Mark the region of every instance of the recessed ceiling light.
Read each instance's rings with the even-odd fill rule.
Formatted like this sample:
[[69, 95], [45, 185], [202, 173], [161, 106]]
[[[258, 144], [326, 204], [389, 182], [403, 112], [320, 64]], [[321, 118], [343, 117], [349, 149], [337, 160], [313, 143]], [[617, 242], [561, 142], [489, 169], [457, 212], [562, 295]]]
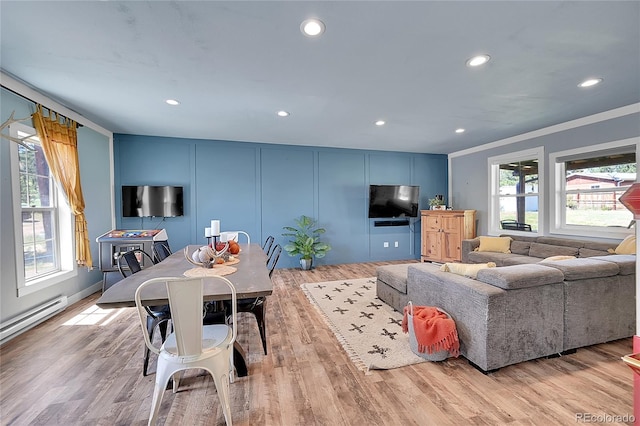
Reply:
[[585, 88], [593, 86], [598, 84], [602, 82], [604, 80], [601, 78], [591, 78], [581, 82], [578, 86], [578, 87]]
[[464, 133], [465, 131], [465, 129], [463, 128], [459, 128], [455, 130], [455, 133]]
[[374, 125], [381, 126], [385, 125], [385, 121], [383, 120], [379, 120], [374, 123], [376, 124]]
[[321, 35], [325, 30], [325, 26], [323, 22], [317, 19], [308, 19], [303, 21], [300, 27], [301, 30], [304, 35], [310, 37], [315, 37]]
[[486, 63], [490, 60], [490, 56], [485, 54], [481, 54], [483, 55], [478, 55], [471, 58], [466, 61], [466, 65], [469, 67], [475, 67], [480, 66]]
[[290, 115], [290, 113], [286, 111], [282, 110], [277, 112], [277, 115], [281, 117], [286, 117]]
[[172, 99], [169, 99], [165, 101], [167, 104], [175, 106], [180, 104], [180, 102], [176, 100]]

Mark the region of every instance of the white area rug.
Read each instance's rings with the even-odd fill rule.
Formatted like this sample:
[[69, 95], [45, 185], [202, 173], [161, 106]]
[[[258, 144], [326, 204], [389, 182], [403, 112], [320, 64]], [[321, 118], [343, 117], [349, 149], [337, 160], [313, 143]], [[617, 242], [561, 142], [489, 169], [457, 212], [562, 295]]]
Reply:
[[402, 315], [376, 297], [376, 278], [356, 279], [302, 284], [301, 288], [311, 302], [319, 311], [351, 359], [359, 369], [367, 372], [371, 369], [390, 369], [423, 362], [424, 359], [414, 354], [410, 349], [408, 334], [404, 334], [401, 329]]

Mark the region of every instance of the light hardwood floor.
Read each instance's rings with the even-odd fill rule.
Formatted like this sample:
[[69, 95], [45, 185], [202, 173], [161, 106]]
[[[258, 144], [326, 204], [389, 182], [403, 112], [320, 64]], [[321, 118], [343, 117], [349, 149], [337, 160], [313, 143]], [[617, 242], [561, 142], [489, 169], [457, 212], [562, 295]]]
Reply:
[[[239, 340], [249, 356], [249, 376], [237, 379], [231, 386], [233, 422], [237, 425], [493, 425], [566, 425], [580, 423], [578, 416], [608, 416], [605, 424], [633, 424], [624, 420], [633, 414], [632, 373], [619, 357], [632, 351], [631, 338], [578, 350], [576, 354], [516, 364], [486, 376], [473, 368], [462, 357], [439, 363], [426, 363], [365, 375], [356, 369], [316, 311], [310, 305], [299, 287], [301, 283], [374, 276], [376, 267], [393, 262], [323, 266], [311, 271], [281, 269], [274, 272], [274, 293], [268, 300], [267, 313], [268, 356], [263, 354], [255, 319], [247, 314], [241, 314]], [[144, 425], [148, 418], [155, 375], [141, 376], [142, 344], [140, 327], [134, 308], [95, 312], [96, 294], [68, 308], [68, 310], [0, 347], [0, 421], [2, 425]], [[166, 392], [161, 409], [160, 425], [216, 425], [224, 423], [212, 379], [196, 371], [186, 376], [178, 393]]]

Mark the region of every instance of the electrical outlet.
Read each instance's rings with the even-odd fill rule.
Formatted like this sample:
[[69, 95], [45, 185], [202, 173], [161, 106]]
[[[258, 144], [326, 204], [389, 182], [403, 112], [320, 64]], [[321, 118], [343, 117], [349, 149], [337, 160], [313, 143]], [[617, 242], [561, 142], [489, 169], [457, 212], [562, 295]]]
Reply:
[[398, 248], [399, 246], [399, 244], [397, 240], [396, 242], [395, 240], [394, 247]]
[[389, 243], [388, 242], [384, 242], [383, 245], [384, 248], [388, 248], [389, 247]]

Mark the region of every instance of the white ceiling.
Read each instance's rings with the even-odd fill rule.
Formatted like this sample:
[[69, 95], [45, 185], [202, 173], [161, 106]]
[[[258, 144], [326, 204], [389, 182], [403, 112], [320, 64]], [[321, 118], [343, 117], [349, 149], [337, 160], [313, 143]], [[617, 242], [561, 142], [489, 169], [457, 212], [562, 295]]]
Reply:
[[[114, 133], [433, 153], [449, 153], [634, 103], [640, 102], [640, 1], [447, 1], [334, 1], [127, 1], [0, 1], [1, 46], [0, 69]], [[327, 29], [319, 40], [302, 36], [299, 26], [309, 16], [322, 19]], [[493, 60], [478, 70], [465, 67], [465, 60], [478, 53], [490, 54]], [[590, 76], [603, 77], [603, 83], [590, 89], [579, 89], [576, 84]], [[170, 97], [182, 102], [175, 108], [163, 102]], [[275, 115], [281, 108], [292, 113], [285, 119]], [[378, 118], [388, 122], [383, 127], [373, 125]], [[467, 129], [463, 134], [453, 133], [458, 126]]]

